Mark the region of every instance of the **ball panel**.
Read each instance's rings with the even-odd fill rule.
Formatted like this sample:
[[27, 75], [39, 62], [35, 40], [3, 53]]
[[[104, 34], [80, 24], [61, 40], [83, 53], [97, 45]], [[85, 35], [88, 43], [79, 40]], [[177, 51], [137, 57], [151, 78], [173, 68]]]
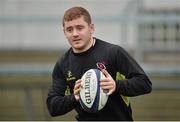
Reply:
[[93, 69], [95, 73], [97, 80], [96, 78], [97, 86], [97, 90], [94, 102], [92, 108], [93, 110], [91, 111], [95, 112], [98, 111], [99, 104], [100, 98], [100, 80], [99, 82], [101, 75], [100, 77], [101, 73], [100, 75], [100, 70], [94, 69]]
[[85, 106], [88, 108], [92, 108], [95, 99], [94, 98], [96, 97], [97, 91], [97, 77], [95, 72], [93, 71], [95, 70], [90, 69], [92, 70], [89, 70], [82, 76], [81, 81], [82, 79], [81, 86], [80, 97], [82, 102], [81, 103], [85, 104], [83, 105], [82, 106], [86, 105]]
[[91, 69], [87, 71], [83, 74], [83, 75], [81, 79], [82, 80], [81, 84], [80, 97], [80, 103], [83, 109], [88, 112], [93, 113], [98, 111], [102, 109], [105, 105], [108, 99], [108, 97], [106, 93], [100, 86], [100, 79], [104, 77], [105, 77], [103, 73], [100, 70], [96, 69]]

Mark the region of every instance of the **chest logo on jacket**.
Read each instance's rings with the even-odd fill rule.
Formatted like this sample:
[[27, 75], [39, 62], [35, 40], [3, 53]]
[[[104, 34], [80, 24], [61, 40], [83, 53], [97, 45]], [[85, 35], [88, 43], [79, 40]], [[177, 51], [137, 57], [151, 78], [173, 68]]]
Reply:
[[106, 69], [105, 63], [97, 62], [96, 65], [99, 70]]
[[70, 70], [67, 72], [67, 75], [66, 80], [69, 81], [77, 79], [76, 78], [76, 76], [75, 78]]

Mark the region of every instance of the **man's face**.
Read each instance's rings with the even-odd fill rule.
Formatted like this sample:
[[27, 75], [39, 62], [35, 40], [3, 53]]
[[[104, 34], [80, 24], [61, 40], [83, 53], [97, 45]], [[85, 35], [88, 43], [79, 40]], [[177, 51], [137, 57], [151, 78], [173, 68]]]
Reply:
[[69, 43], [72, 47], [75, 52], [81, 52], [85, 51], [90, 48], [93, 40], [92, 39], [92, 34], [94, 31], [94, 25], [92, 24], [89, 25], [85, 20], [84, 22], [84, 17], [82, 16], [79, 18], [75, 19], [71, 21], [65, 21], [64, 24], [64, 33], [69, 42]]

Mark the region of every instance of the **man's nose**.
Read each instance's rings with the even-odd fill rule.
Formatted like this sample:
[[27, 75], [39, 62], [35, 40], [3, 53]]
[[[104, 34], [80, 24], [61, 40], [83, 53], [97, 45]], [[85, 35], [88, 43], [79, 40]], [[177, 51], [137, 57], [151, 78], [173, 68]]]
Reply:
[[73, 31], [73, 36], [78, 36], [79, 35], [77, 30], [75, 28]]

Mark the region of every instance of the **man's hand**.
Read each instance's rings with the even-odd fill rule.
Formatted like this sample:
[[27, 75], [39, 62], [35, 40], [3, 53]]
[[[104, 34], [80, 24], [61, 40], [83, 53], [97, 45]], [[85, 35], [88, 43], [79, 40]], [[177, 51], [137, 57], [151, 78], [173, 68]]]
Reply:
[[74, 91], [73, 89], [74, 95], [76, 100], [79, 101], [80, 98], [79, 95], [81, 84], [81, 80], [80, 79], [75, 82]]
[[102, 78], [100, 81], [100, 85], [102, 89], [107, 90], [108, 90], [108, 91], [107, 95], [111, 95], [115, 90], [116, 88], [116, 84], [112, 77], [111, 76], [107, 71], [108, 70], [102, 69], [104, 70], [101, 70], [105, 76], [105, 78]]

